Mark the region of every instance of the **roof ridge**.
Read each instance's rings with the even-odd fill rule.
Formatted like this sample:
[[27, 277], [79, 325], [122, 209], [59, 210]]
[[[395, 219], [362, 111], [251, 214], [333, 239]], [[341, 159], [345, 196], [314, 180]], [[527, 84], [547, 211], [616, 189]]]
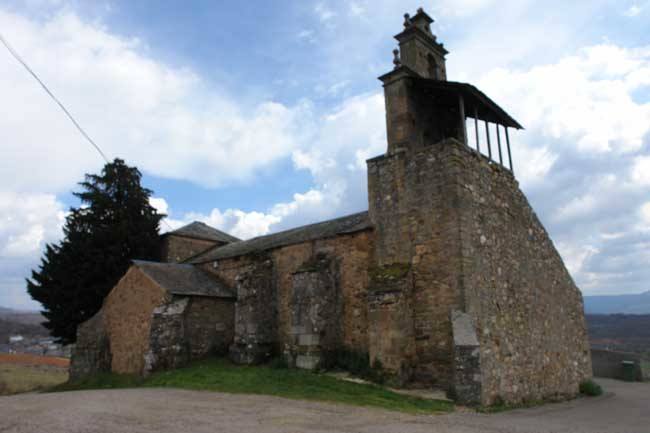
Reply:
[[216, 228], [202, 221], [195, 220], [176, 229], [165, 233], [162, 235], [173, 235], [198, 239], [230, 243], [242, 241], [240, 239], [222, 230]]
[[198, 264], [208, 262], [218, 258], [233, 257], [247, 254], [254, 251], [262, 251], [315, 239], [319, 239], [366, 229], [372, 227], [368, 215], [368, 210], [293, 228], [270, 234], [260, 236], [227, 245], [216, 246], [185, 261]]

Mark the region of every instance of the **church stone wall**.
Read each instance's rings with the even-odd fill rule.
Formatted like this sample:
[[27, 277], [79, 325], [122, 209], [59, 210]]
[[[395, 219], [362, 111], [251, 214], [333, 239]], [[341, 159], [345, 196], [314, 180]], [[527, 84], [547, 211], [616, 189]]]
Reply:
[[[386, 311], [379, 311], [370, 326], [387, 327], [382, 318], [389, 315], [394, 323], [389, 329], [376, 333], [378, 338], [371, 341], [370, 355], [397, 373], [397, 366], [393, 360], [399, 358], [396, 348], [401, 347], [403, 360], [411, 365], [400, 366], [400, 373], [410, 368], [413, 380], [446, 388], [451, 384], [453, 357], [452, 333], [450, 311], [461, 306], [460, 272], [462, 268], [459, 239], [457, 154], [453, 146], [444, 143], [394, 152], [368, 161], [369, 212], [375, 228], [375, 253], [377, 269], [370, 272], [376, 276], [371, 283], [371, 293], [388, 294], [396, 301], [391, 304], [374, 296], [370, 303], [371, 309], [376, 306]], [[411, 307], [412, 329], [407, 328], [406, 315]], [[398, 338], [405, 338], [409, 342], [399, 342]], [[407, 310], [400, 313], [397, 308]]]
[[90, 319], [79, 325], [77, 331], [77, 339], [72, 354], [69, 375], [71, 381], [77, 381], [86, 377], [105, 372], [110, 372], [111, 368], [111, 361], [110, 342], [107, 334], [102, 309]]
[[229, 345], [232, 341], [233, 331], [234, 305], [233, 300], [209, 297], [191, 296], [174, 296], [171, 301], [158, 306], [153, 310], [148, 349], [145, 356], [144, 374], [148, 374], [154, 371], [178, 368], [186, 365], [190, 361], [204, 358], [212, 354], [221, 354], [226, 353]]
[[165, 262], [176, 263], [181, 262], [191, 257], [207, 250], [218, 244], [218, 242], [168, 234], [164, 236], [161, 249], [161, 261]]
[[461, 217], [462, 272], [461, 273], [465, 311], [473, 317], [476, 323], [480, 345], [480, 362], [482, 374], [482, 402], [489, 405], [499, 399], [509, 403], [576, 396], [580, 382], [592, 375], [582, 296], [565, 267], [549, 236], [510, 173], [459, 144], [457, 166], [461, 170], [456, 180], [461, 190], [458, 205]]
[[185, 338], [188, 342], [191, 359], [200, 359], [211, 354], [223, 354], [227, 352], [234, 335], [234, 300], [228, 299], [208, 297], [191, 296], [185, 318], [186, 333]]
[[[375, 227], [375, 253], [377, 268], [371, 270], [369, 297], [370, 354], [396, 373], [403, 374], [410, 369], [411, 380], [459, 390], [466, 401], [490, 404], [498, 400], [516, 404], [522, 401], [572, 397], [577, 394], [579, 383], [591, 374], [582, 298], [546, 232], [510, 173], [481, 157], [454, 138], [432, 145], [397, 151], [368, 161], [370, 215]], [[453, 311], [468, 313], [476, 328], [478, 346], [456, 344], [452, 323]]]
[[152, 313], [155, 308], [164, 303], [167, 297], [166, 292], [135, 267], [131, 267], [106, 298], [102, 308], [106, 330], [110, 343], [112, 357], [111, 370], [116, 373], [127, 374], [141, 374], [144, 367], [144, 356], [149, 348], [149, 341]]
[[[203, 268], [216, 274], [230, 286], [239, 288], [235, 317], [235, 346], [245, 333], [251, 338], [271, 342], [271, 351], [279, 355], [290, 349], [294, 344], [295, 335], [292, 331], [294, 274], [299, 272], [302, 265], [311, 261], [321, 254], [330, 257], [336, 262], [334, 277], [340, 289], [339, 294], [341, 298], [341, 313], [335, 323], [341, 327], [341, 344], [349, 349], [364, 352], [368, 350], [367, 335], [367, 299], [368, 273], [372, 252], [372, 231], [363, 231], [356, 233], [281, 247], [270, 251], [233, 258], [218, 260], [216, 267], [213, 262], [202, 264]], [[267, 302], [257, 302], [254, 297], [241, 296], [254, 291], [257, 296], [261, 295], [269, 298]], [[272, 335], [267, 334], [272, 329]]]
[[172, 369], [181, 367], [187, 364], [190, 359], [189, 347], [185, 338], [186, 333], [185, 316], [189, 302], [189, 298], [180, 298], [159, 306], [153, 309], [150, 329], [148, 349], [144, 357], [144, 367], [143, 374], [147, 375], [155, 371]]

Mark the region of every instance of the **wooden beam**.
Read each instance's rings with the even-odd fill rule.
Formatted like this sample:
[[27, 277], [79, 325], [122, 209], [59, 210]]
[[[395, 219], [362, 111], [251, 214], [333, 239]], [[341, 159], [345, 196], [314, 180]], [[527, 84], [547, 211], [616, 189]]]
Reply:
[[466, 126], [466, 119], [465, 112], [464, 99], [461, 93], [458, 94], [459, 98], [459, 106], [460, 118], [462, 129], [463, 137], [463, 141], [465, 145], [468, 145], [467, 131]]
[[478, 114], [477, 109], [475, 104], [474, 109], [474, 121], [475, 129], [476, 149], [479, 154], [480, 154], [480, 145], [478, 127]]
[[491, 141], [489, 131], [489, 125], [488, 121], [485, 121], [486, 137], [487, 137], [488, 151], [489, 160], [491, 161], [492, 160]]
[[496, 127], [497, 137], [498, 145], [499, 161], [502, 166], [503, 166], [502, 150], [500, 136], [500, 132], [499, 125], [497, 122]]
[[506, 126], [505, 128], [506, 142], [507, 146], [509, 162], [510, 170], [514, 176], [513, 162], [512, 164], [512, 161], [511, 152], [509, 136], [508, 129]]

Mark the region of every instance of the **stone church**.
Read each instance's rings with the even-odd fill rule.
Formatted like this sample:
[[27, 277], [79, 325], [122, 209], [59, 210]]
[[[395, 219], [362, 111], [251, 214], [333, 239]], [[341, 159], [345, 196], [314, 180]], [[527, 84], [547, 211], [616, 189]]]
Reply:
[[521, 125], [474, 85], [447, 80], [445, 57], [448, 52], [431, 31], [432, 19], [421, 9], [413, 16], [405, 15], [404, 28], [397, 36], [393, 70], [380, 77], [385, 93], [387, 152], [367, 161], [369, 211], [243, 241], [198, 222], [164, 235], [161, 263], [135, 261], [106, 299], [98, 314], [80, 326], [71, 371], [73, 379], [100, 371], [141, 374], [182, 366], [192, 360], [215, 354], [228, 355], [234, 362], [251, 364], [282, 355], [292, 367], [314, 369], [332, 350], [366, 353], [402, 384], [445, 388], [461, 403], [489, 405], [497, 401], [516, 403], [535, 400], [569, 398], [578, 394], [579, 383], [591, 376], [591, 364], [581, 295], [547, 233], [519, 187], [512, 168], [509, 128], [521, 129]]

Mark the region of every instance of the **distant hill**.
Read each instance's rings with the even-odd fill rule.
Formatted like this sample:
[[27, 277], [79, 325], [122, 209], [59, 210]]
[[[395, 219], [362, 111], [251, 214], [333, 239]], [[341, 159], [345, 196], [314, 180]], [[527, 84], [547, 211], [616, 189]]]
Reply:
[[43, 337], [47, 337], [49, 334], [48, 330], [43, 327], [39, 324], [22, 323], [1, 318], [0, 319], [0, 344], [7, 343], [10, 336], [15, 335], [21, 335], [26, 338]]
[[584, 301], [586, 314], [650, 314], [650, 291], [638, 294], [598, 296], [585, 296]]
[[635, 314], [631, 315], [618, 314], [610, 315], [593, 315], [587, 314], [586, 317], [591, 345], [596, 348], [650, 354], [650, 315], [639, 315]]
[[0, 344], [6, 343], [10, 335], [18, 334], [27, 337], [48, 336], [50, 332], [41, 325], [45, 319], [40, 313], [36, 312], [13, 310], [5, 307], [0, 307]]

